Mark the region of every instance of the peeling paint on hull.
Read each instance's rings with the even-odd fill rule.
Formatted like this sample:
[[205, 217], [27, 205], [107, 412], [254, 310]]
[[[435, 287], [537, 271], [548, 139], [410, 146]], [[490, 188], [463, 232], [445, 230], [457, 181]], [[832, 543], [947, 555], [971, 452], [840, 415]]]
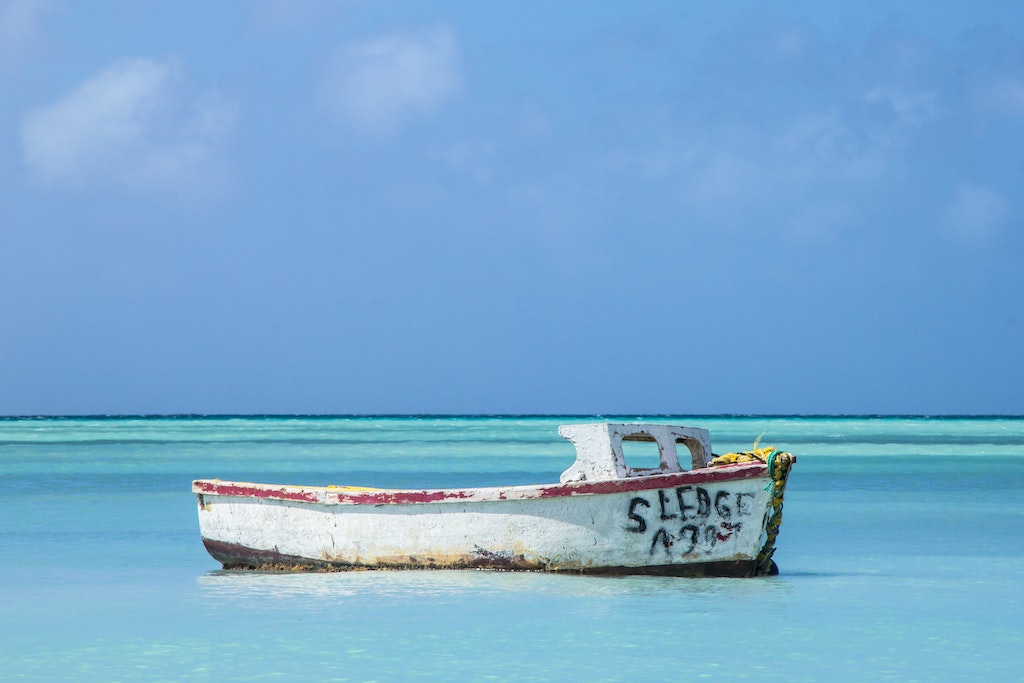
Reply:
[[608, 482], [578, 482], [540, 486], [432, 491], [347, 492], [339, 489], [287, 487], [207, 480], [195, 482], [203, 540], [211, 555], [228, 568], [282, 566], [329, 570], [343, 568], [482, 568], [600, 573], [645, 573], [695, 575], [749, 575], [764, 540], [766, 515], [770, 500], [766, 467], [760, 462], [735, 466]]
[[[779, 471], [763, 460], [711, 464], [710, 440], [705, 429], [665, 425], [600, 423], [562, 426], [559, 432], [577, 446], [577, 459], [557, 483], [527, 486], [428, 490], [391, 490], [348, 487], [307, 487], [210, 480], [195, 480], [201, 534], [208, 552], [227, 568], [283, 568], [327, 571], [350, 569], [489, 569], [556, 572], [706, 576], [748, 576], [772, 571], [771, 553], [781, 517], [781, 497], [792, 456]], [[623, 459], [622, 440], [655, 440], [661, 459], [660, 467], [641, 470], [630, 468]], [[689, 447], [693, 469], [683, 470], [675, 449], [678, 443]]]

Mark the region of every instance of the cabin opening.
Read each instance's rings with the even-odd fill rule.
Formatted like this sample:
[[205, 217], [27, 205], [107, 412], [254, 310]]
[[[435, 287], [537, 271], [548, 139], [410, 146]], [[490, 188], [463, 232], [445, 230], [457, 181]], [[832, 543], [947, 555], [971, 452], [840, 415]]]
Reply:
[[706, 448], [701, 442], [691, 437], [683, 438], [676, 437], [675, 441], [677, 453], [681, 470], [699, 469], [705, 467], [707, 462], [712, 458], [710, 448]]
[[659, 469], [662, 465], [662, 460], [659, 445], [653, 438], [645, 434], [635, 434], [637, 435], [624, 436], [622, 440], [622, 450], [625, 466], [631, 469]]

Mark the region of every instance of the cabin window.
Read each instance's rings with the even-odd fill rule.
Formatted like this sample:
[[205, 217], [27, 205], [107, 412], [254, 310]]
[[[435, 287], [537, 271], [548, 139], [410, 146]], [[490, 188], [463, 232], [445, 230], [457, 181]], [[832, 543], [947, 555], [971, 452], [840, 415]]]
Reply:
[[676, 443], [676, 450], [681, 469], [688, 470], [695, 468], [700, 468], [704, 466], [704, 461], [693, 463], [693, 455], [687, 443], [683, 440], [677, 438]]
[[625, 437], [622, 442], [622, 450], [626, 467], [634, 469], [655, 469], [661, 467], [661, 459], [658, 444], [652, 440], [631, 440]]

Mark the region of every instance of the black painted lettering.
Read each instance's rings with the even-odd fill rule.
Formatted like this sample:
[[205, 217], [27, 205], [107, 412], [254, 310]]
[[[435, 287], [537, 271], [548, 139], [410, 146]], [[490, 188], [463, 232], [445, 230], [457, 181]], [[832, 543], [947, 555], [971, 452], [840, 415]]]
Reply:
[[730, 519], [731, 517], [732, 511], [728, 503], [729, 498], [731, 494], [727, 491], [720, 491], [716, 494], [715, 501], [715, 509], [719, 516], [724, 519]]
[[662, 521], [676, 518], [679, 516], [675, 513], [667, 513], [666, 506], [669, 502], [665, 490], [659, 490], [658, 493], [660, 508], [660, 518]]
[[650, 503], [642, 497], [635, 497], [630, 500], [628, 515], [629, 519], [636, 523], [636, 527], [627, 527], [627, 530], [636, 533], [644, 533], [647, 529], [647, 523], [644, 517], [636, 511], [637, 507], [641, 505], [648, 508], [650, 507]]
[[704, 553], [711, 553], [716, 544], [718, 531], [716, 526], [710, 525], [702, 526], [702, 543]]
[[689, 486], [682, 486], [675, 489], [681, 519], [684, 520], [688, 519], [688, 510], [695, 510], [697, 506], [691, 505], [687, 505], [684, 498], [686, 492], [692, 491], [693, 487]]
[[689, 544], [682, 552], [683, 555], [690, 553], [695, 549], [699, 532], [699, 528], [695, 525], [690, 524], [683, 526], [680, 530], [680, 540]]
[[747, 516], [753, 514], [753, 504], [754, 494], [750, 493], [738, 493], [735, 495], [736, 503], [736, 510], [738, 515], [743, 516]]
[[726, 542], [731, 538], [734, 532], [739, 533], [742, 527], [742, 523], [721, 522], [719, 526], [720, 531], [717, 532], [717, 540], [721, 542]]
[[658, 529], [653, 538], [651, 543], [650, 554], [653, 555], [657, 546], [658, 546], [659, 542], [666, 553], [671, 554], [670, 548], [673, 543], [664, 527]]
[[697, 487], [696, 492], [698, 504], [697, 515], [701, 517], [708, 517], [711, 509], [710, 498], [708, 491], [701, 487]]

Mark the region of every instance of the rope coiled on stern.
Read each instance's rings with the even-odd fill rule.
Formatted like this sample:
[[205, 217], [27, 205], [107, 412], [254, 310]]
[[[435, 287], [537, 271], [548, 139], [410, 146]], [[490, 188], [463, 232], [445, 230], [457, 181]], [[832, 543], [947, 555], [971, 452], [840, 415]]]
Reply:
[[766, 539], [755, 561], [753, 575], [769, 575], [777, 572], [772, 557], [775, 550], [775, 544], [781, 525], [784, 494], [786, 482], [792, 466], [796, 461], [796, 457], [789, 453], [770, 447], [758, 448], [756, 441], [751, 451], [732, 453], [716, 456], [708, 463], [710, 467], [758, 461], [766, 464], [769, 476], [769, 481], [764, 490], [771, 492], [771, 509], [766, 526]]

